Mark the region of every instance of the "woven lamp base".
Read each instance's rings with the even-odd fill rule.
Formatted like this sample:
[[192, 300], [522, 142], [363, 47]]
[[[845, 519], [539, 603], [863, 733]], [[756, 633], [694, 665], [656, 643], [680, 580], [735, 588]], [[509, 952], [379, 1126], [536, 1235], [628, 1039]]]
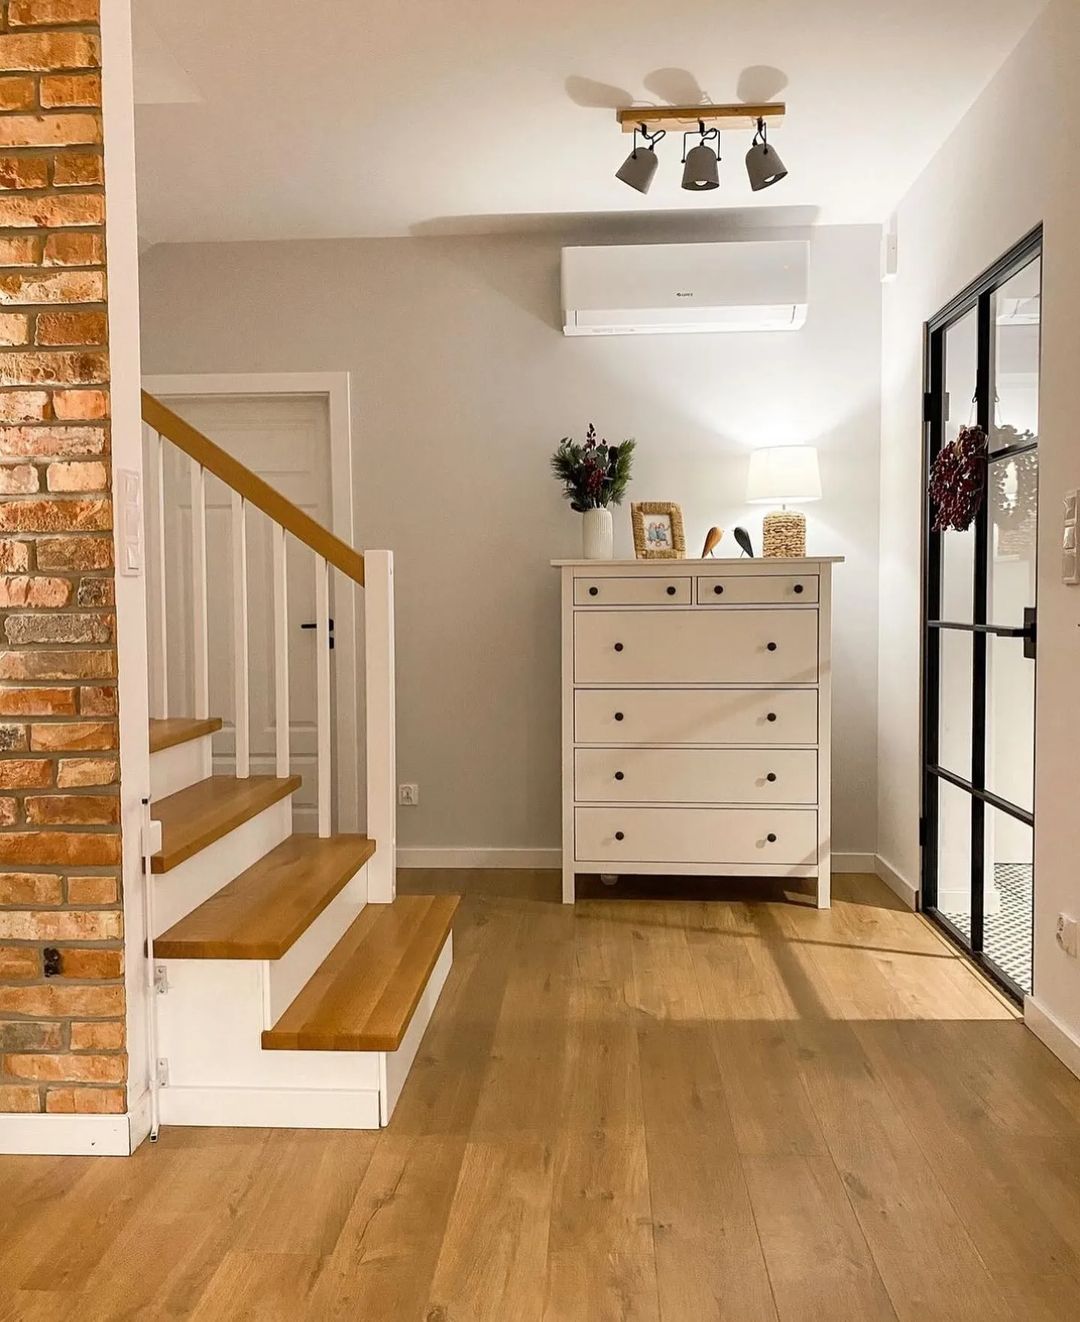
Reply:
[[806, 519], [803, 513], [784, 510], [768, 514], [763, 521], [763, 553], [765, 557], [784, 558], [806, 558]]

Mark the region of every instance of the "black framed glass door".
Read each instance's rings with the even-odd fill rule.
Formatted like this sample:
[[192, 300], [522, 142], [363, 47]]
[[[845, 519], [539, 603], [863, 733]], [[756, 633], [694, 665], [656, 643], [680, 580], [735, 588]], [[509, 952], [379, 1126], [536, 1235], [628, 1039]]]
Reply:
[[1040, 365], [1042, 230], [1029, 237], [928, 325], [926, 373], [926, 470], [964, 426], [978, 422], [990, 440], [986, 498], [970, 530], [935, 533], [929, 501], [925, 513], [924, 569], [922, 907], [1016, 998], [1032, 991], [1035, 660], [1037, 641], [1038, 402]]

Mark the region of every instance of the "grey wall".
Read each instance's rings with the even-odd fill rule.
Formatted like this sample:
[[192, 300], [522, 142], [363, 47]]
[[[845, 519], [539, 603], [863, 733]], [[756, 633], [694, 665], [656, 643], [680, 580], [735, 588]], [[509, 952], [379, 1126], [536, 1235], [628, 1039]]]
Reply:
[[[352, 376], [359, 544], [392, 548], [398, 560], [399, 779], [420, 782], [421, 806], [400, 812], [399, 842], [406, 847], [554, 848], [559, 842], [559, 625], [557, 583], [548, 559], [581, 554], [579, 525], [547, 472], [548, 457], [561, 435], [582, 433], [591, 419], [609, 439], [636, 436], [640, 448], [631, 496], [683, 503], [690, 554], [697, 554], [708, 525], [746, 522], [759, 542], [761, 510], [743, 506], [748, 452], [757, 445], [811, 443], [820, 446], [825, 499], [808, 509], [811, 551], [850, 557], [836, 573], [835, 849], [871, 853], [876, 847], [876, 755], [881, 305], [876, 228], [825, 228], [813, 232], [810, 320], [797, 334], [565, 339], [559, 328], [559, 250], [563, 243], [612, 241], [597, 230], [510, 236], [164, 246], [149, 250], [141, 272], [146, 373], [348, 370]], [[616, 554], [632, 555], [628, 510], [616, 512]]]

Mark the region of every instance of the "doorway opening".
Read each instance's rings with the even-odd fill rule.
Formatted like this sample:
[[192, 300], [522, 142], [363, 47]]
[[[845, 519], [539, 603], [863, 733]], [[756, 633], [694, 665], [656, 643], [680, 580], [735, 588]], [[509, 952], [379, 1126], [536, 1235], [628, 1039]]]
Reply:
[[1038, 456], [1042, 253], [1042, 228], [1030, 235], [927, 325], [925, 471], [965, 425], [979, 424], [989, 439], [987, 490], [976, 519], [968, 531], [935, 533], [929, 500], [924, 515], [922, 907], [989, 974], [1017, 1000], [1033, 991], [1034, 789], [1037, 617]]

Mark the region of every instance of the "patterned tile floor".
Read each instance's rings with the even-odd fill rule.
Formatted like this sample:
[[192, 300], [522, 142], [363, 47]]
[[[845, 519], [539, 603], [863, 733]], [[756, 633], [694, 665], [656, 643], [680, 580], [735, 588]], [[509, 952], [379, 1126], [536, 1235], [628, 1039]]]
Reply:
[[[995, 883], [1001, 895], [1000, 913], [986, 916], [984, 938], [985, 954], [1026, 992], [1032, 991], [1032, 946], [1033, 870], [1030, 865], [1010, 864], [995, 864]], [[970, 914], [944, 911], [944, 916], [965, 934], [970, 935]]]

